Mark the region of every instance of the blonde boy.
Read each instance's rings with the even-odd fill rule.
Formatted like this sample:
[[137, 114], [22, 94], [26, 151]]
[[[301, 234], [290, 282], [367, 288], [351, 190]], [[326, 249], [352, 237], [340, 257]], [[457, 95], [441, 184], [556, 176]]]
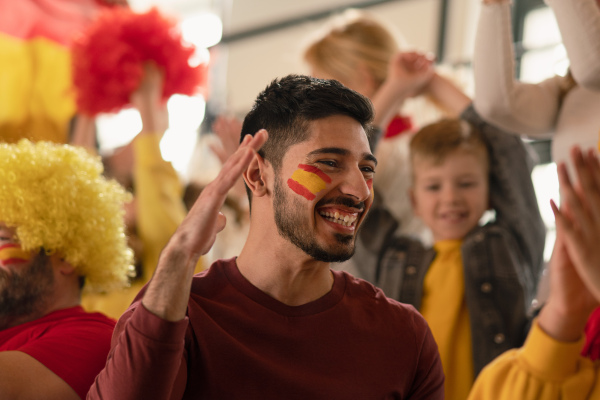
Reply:
[[[357, 248], [358, 258], [378, 247], [375, 280], [388, 296], [413, 305], [420, 311], [428, 322], [438, 345], [446, 377], [446, 399], [465, 399], [476, 376], [485, 365], [505, 350], [522, 345], [530, 322], [528, 313], [542, 265], [545, 233], [530, 175], [533, 164], [521, 139], [503, 132], [481, 120], [472, 108], [468, 108], [459, 120], [444, 120], [424, 127], [411, 140], [411, 160], [413, 171], [413, 182], [410, 195], [416, 213], [433, 232], [434, 246], [428, 249], [412, 238], [393, 236], [378, 240], [367, 227], [378, 225], [380, 233], [391, 232], [390, 215], [380, 208], [371, 211], [373, 220], [366, 222], [362, 238], [363, 247]], [[495, 217], [485, 225], [480, 224], [481, 217], [488, 208], [495, 212]]]

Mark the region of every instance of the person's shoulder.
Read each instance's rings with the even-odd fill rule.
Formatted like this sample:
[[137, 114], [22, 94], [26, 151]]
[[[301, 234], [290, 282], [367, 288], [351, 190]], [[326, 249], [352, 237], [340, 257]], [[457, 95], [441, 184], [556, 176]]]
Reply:
[[511, 230], [502, 224], [498, 222], [494, 215], [493, 215], [488, 218], [488, 220], [477, 226], [468, 233], [463, 240], [463, 244], [462, 248], [464, 249], [468, 247], [475, 246], [483, 244], [488, 245], [495, 243], [500, 244], [512, 240], [513, 235]]
[[62, 327], [69, 326], [105, 326], [113, 329], [117, 321], [99, 312], [89, 312], [78, 306], [54, 311], [39, 319], [37, 323], [42, 324]]
[[68, 332], [69, 335], [102, 336], [110, 337], [116, 324], [116, 321], [99, 312], [88, 312], [80, 307], [75, 307], [70, 309], [60, 310], [55, 317], [48, 321], [48, 331], [53, 331], [56, 335], [60, 332]]
[[210, 297], [212, 294], [221, 290], [223, 286], [228, 285], [231, 279], [235, 279], [237, 267], [235, 257], [228, 259], [220, 259], [213, 262], [209, 267], [193, 276], [191, 291], [192, 296], [201, 295], [204, 297]]
[[415, 316], [420, 317], [419, 313], [412, 305], [400, 302], [386, 296], [382, 289], [363, 279], [355, 277], [344, 271], [337, 271], [333, 273], [343, 276], [346, 281], [346, 293], [349, 298], [364, 308], [371, 309], [380, 313], [385, 313], [404, 321], [408, 318], [412, 320]]
[[13, 336], [14, 343], [21, 343], [21, 346], [30, 346], [35, 343], [39, 343], [39, 346], [58, 346], [62, 344], [73, 346], [77, 343], [86, 343], [90, 344], [95, 343], [96, 346], [109, 343], [116, 323], [116, 321], [100, 313], [92, 312], [94, 313], [86, 312], [82, 307], [78, 306], [70, 308], [58, 310], [18, 327]]
[[386, 296], [383, 290], [364, 280], [355, 277], [345, 272], [340, 272], [346, 278], [346, 304], [353, 308], [353, 316], [359, 320], [368, 321], [372, 328], [377, 330], [377, 335], [383, 337], [390, 336], [411, 342], [416, 346], [420, 345], [429, 332], [428, 324], [414, 306], [400, 302]]

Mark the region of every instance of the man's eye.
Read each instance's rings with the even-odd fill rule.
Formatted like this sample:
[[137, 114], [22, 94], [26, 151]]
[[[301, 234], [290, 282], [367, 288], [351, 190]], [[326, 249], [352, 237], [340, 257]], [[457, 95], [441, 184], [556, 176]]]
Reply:
[[373, 174], [375, 173], [375, 169], [374, 168], [370, 166], [365, 166], [367, 167], [363, 167], [360, 169], [364, 172], [368, 173]]
[[436, 191], [440, 189], [440, 186], [438, 185], [429, 185], [425, 187], [425, 190], [430, 191]]
[[472, 187], [476, 185], [476, 183], [471, 181], [464, 181], [466, 182], [461, 182], [459, 183], [459, 187], [463, 188], [467, 188]]
[[337, 162], [332, 160], [321, 160], [317, 162], [320, 164], [322, 164], [331, 167], [335, 167], [337, 166]]

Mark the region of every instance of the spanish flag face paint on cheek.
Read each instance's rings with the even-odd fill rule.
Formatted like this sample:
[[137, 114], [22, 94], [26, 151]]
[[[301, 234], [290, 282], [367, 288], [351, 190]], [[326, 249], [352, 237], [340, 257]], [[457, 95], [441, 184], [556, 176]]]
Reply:
[[0, 246], [0, 265], [19, 264], [24, 264], [28, 262], [32, 257], [31, 253], [23, 250], [18, 244], [11, 243]]
[[316, 167], [303, 164], [299, 164], [298, 168], [287, 182], [288, 186], [296, 193], [306, 198], [307, 200], [312, 201], [318, 193], [326, 188], [327, 184], [331, 184], [331, 178], [321, 170]]

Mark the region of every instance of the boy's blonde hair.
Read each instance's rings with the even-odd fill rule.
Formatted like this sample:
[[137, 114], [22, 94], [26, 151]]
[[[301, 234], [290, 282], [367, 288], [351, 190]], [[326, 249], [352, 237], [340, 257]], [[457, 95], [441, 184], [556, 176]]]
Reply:
[[460, 119], [443, 119], [439, 121], [428, 125], [419, 130], [412, 139], [410, 143], [410, 154], [411, 162], [414, 168], [414, 163], [415, 157], [426, 158], [432, 161], [437, 165], [443, 163], [447, 156], [458, 151], [464, 151], [475, 155], [481, 159], [482, 165], [486, 170], [486, 173], [490, 168], [490, 162], [489, 151], [486, 144], [483, 139], [482, 135], [477, 128], [468, 122]]
[[346, 82], [355, 80], [356, 72], [360, 66], [366, 67], [379, 86], [386, 79], [389, 59], [400, 50], [398, 43], [390, 31], [381, 23], [367, 13], [351, 9], [334, 18], [324, 32], [308, 45], [304, 53], [304, 58], [307, 63], [318, 68], [335, 79]]

